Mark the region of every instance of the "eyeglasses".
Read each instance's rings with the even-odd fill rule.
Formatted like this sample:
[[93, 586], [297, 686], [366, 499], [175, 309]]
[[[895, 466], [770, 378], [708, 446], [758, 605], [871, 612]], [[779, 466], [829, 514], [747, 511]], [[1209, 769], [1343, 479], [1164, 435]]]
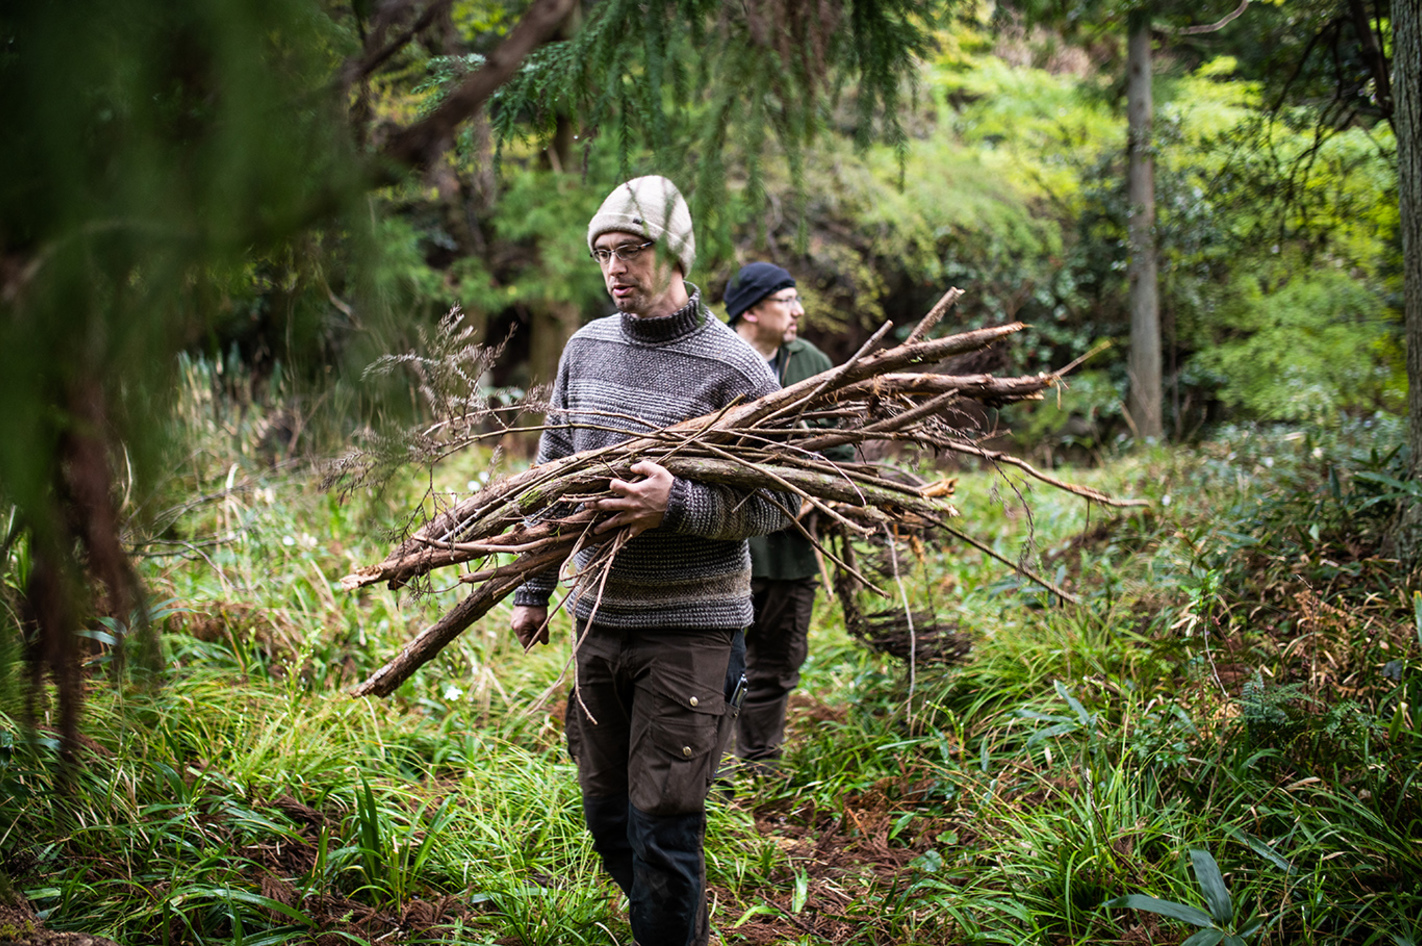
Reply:
[[630, 262], [640, 255], [646, 249], [653, 246], [656, 241], [651, 241], [640, 244], [623, 244], [611, 249], [601, 248], [594, 249], [590, 254], [599, 264], [604, 266], [608, 264], [614, 255], [623, 262]]
[[773, 296], [768, 297], [767, 301], [774, 302], [793, 307], [801, 304], [801, 300], [796, 293], [791, 295], [782, 297]]

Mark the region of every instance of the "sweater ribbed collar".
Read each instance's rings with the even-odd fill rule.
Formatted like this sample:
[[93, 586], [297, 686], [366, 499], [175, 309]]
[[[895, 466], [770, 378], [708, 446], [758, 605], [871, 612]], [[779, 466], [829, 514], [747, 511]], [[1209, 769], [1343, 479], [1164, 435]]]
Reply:
[[629, 313], [621, 312], [621, 330], [625, 338], [634, 343], [646, 345], [661, 345], [686, 337], [704, 325], [699, 288], [690, 283], [686, 283], [690, 296], [688, 303], [670, 315], [654, 318], [640, 318]]

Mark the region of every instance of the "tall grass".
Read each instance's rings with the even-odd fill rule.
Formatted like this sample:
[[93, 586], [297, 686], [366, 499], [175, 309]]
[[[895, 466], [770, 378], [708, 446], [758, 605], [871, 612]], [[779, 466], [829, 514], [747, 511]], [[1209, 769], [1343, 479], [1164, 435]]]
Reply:
[[[1262, 918], [1249, 943], [1415, 943], [1422, 911], [1421, 735], [1414, 708], [1422, 683], [1422, 639], [1408, 581], [1377, 552], [1397, 474], [1392, 429], [1236, 432], [1192, 450], [1145, 450], [1071, 477], [1154, 501], [1152, 512], [1116, 516], [988, 472], [962, 471], [957, 501], [969, 531], [1072, 587], [1084, 604], [1063, 608], [969, 548], [928, 548], [904, 570], [910, 598], [974, 636], [970, 661], [914, 674], [851, 640], [835, 604], [821, 599], [781, 776], [756, 779], [732, 769], [713, 800], [707, 847], [715, 929], [723, 943], [1181, 943], [1194, 929], [1183, 921], [1105, 902], [1133, 893], [1205, 910], [1196, 851], [1211, 855], [1236, 914]], [[17, 723], [24, 705], [12, 698], [0, 734], [0, 868], [51, 927], [101, 933], [124, 943], [631, 943], [621, 894], [597, 870], [561, 734], [569, 628], [556, 626], [553, 646], [522, 655], [496, 613], [464, 634], [387, 701], [354, 701], [343, 693], [455, 599], [452, 587], [421, 598], [380, 589], [346, 596], [335, 579], [376, 558], [426, 484], [418, 479], [338, 504], [272, 438], [277, 412], [233, 407], [207, 368], [190, 371], [189, 407], [168, 493], [152, 500], [142, 568], [162, 630], [162, 680], [100, 663], [124, 644], [123, 626], [96, 622], [83, 763], [63, 795], [52, 740]], [[438, 472], [439, 489], [466, 491], [490, 459], [469, 454]], [[23, 566], [22, 543], [0, 565], [11, 588]]]

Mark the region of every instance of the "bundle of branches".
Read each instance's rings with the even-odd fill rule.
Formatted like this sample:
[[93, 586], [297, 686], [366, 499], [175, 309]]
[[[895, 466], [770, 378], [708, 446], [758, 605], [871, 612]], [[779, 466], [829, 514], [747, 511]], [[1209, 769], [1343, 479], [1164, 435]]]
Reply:
[[[889, 523], [910, 522], [946, 528], [956, 509], [933, 488], [902, 483], [867, 464], [834, 464], [817, 452], [838, 445], [887, 439], [1010, 462], [1050, 483], [1104, 503], [1118, 504], [1110, 496], [1053, 479], [1018, 459], [984, 450], [954, 426], [955, 411], [969, 401], [991, 406], [1040, 397], [1058, 375], [1003, 378], [983, 374], [962, 376], [910, 370], [984, 347], [1026, 328], [1020, 322], [933, 339], [924, 337], [962, 292], [951, 289], [901, 345], [875, 351], [890, 325], [884, 325], [846, 364], [761, 398], [663, 428], [635, 434], [619, 444], [558, 459], [495, 482], [437, 516], [396, 547], [384, 560], [341, 579], [347, 590], [385, 581], [394, 589], [439, 568], [473, 562], [481, 564], [459, 580], [476, 585], [473, 592], [354, 690], [355, 695], [388, 695], [439, 650], [532, 576], [559, 566], [585, 547], [597, 549], [575, 578], [578, 587], [595, 588], [626, 539], [625, 531], [610, 540], [591, 537], [596, 514], [581, 508], [583, 502], [609, 494], [610, 478], [632, 478], [631, 465], [647, 458], [685, 479], [796, 495], [808, 507], [851, 533], [864, 535]], [[608, 418], [571, 417], [568, 425], [606, 423]], [[518, 556], [500, 565], [501, 553]]]

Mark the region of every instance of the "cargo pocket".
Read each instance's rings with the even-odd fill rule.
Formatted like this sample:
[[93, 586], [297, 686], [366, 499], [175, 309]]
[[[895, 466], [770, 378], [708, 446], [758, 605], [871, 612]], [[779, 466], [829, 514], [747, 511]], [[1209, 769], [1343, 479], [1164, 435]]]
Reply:
[[683, 670], [664, 667], [658, 670], [652, 683], [655, 712], [648, 721], [648, 738], [637, 758], [631, 760], [630, 794], [633, 805], [643, 812], [655, 815], [681, 814], [701, 811], [716, 768], [721, 724], [727, 708], [720, 675], [708, 683]]

